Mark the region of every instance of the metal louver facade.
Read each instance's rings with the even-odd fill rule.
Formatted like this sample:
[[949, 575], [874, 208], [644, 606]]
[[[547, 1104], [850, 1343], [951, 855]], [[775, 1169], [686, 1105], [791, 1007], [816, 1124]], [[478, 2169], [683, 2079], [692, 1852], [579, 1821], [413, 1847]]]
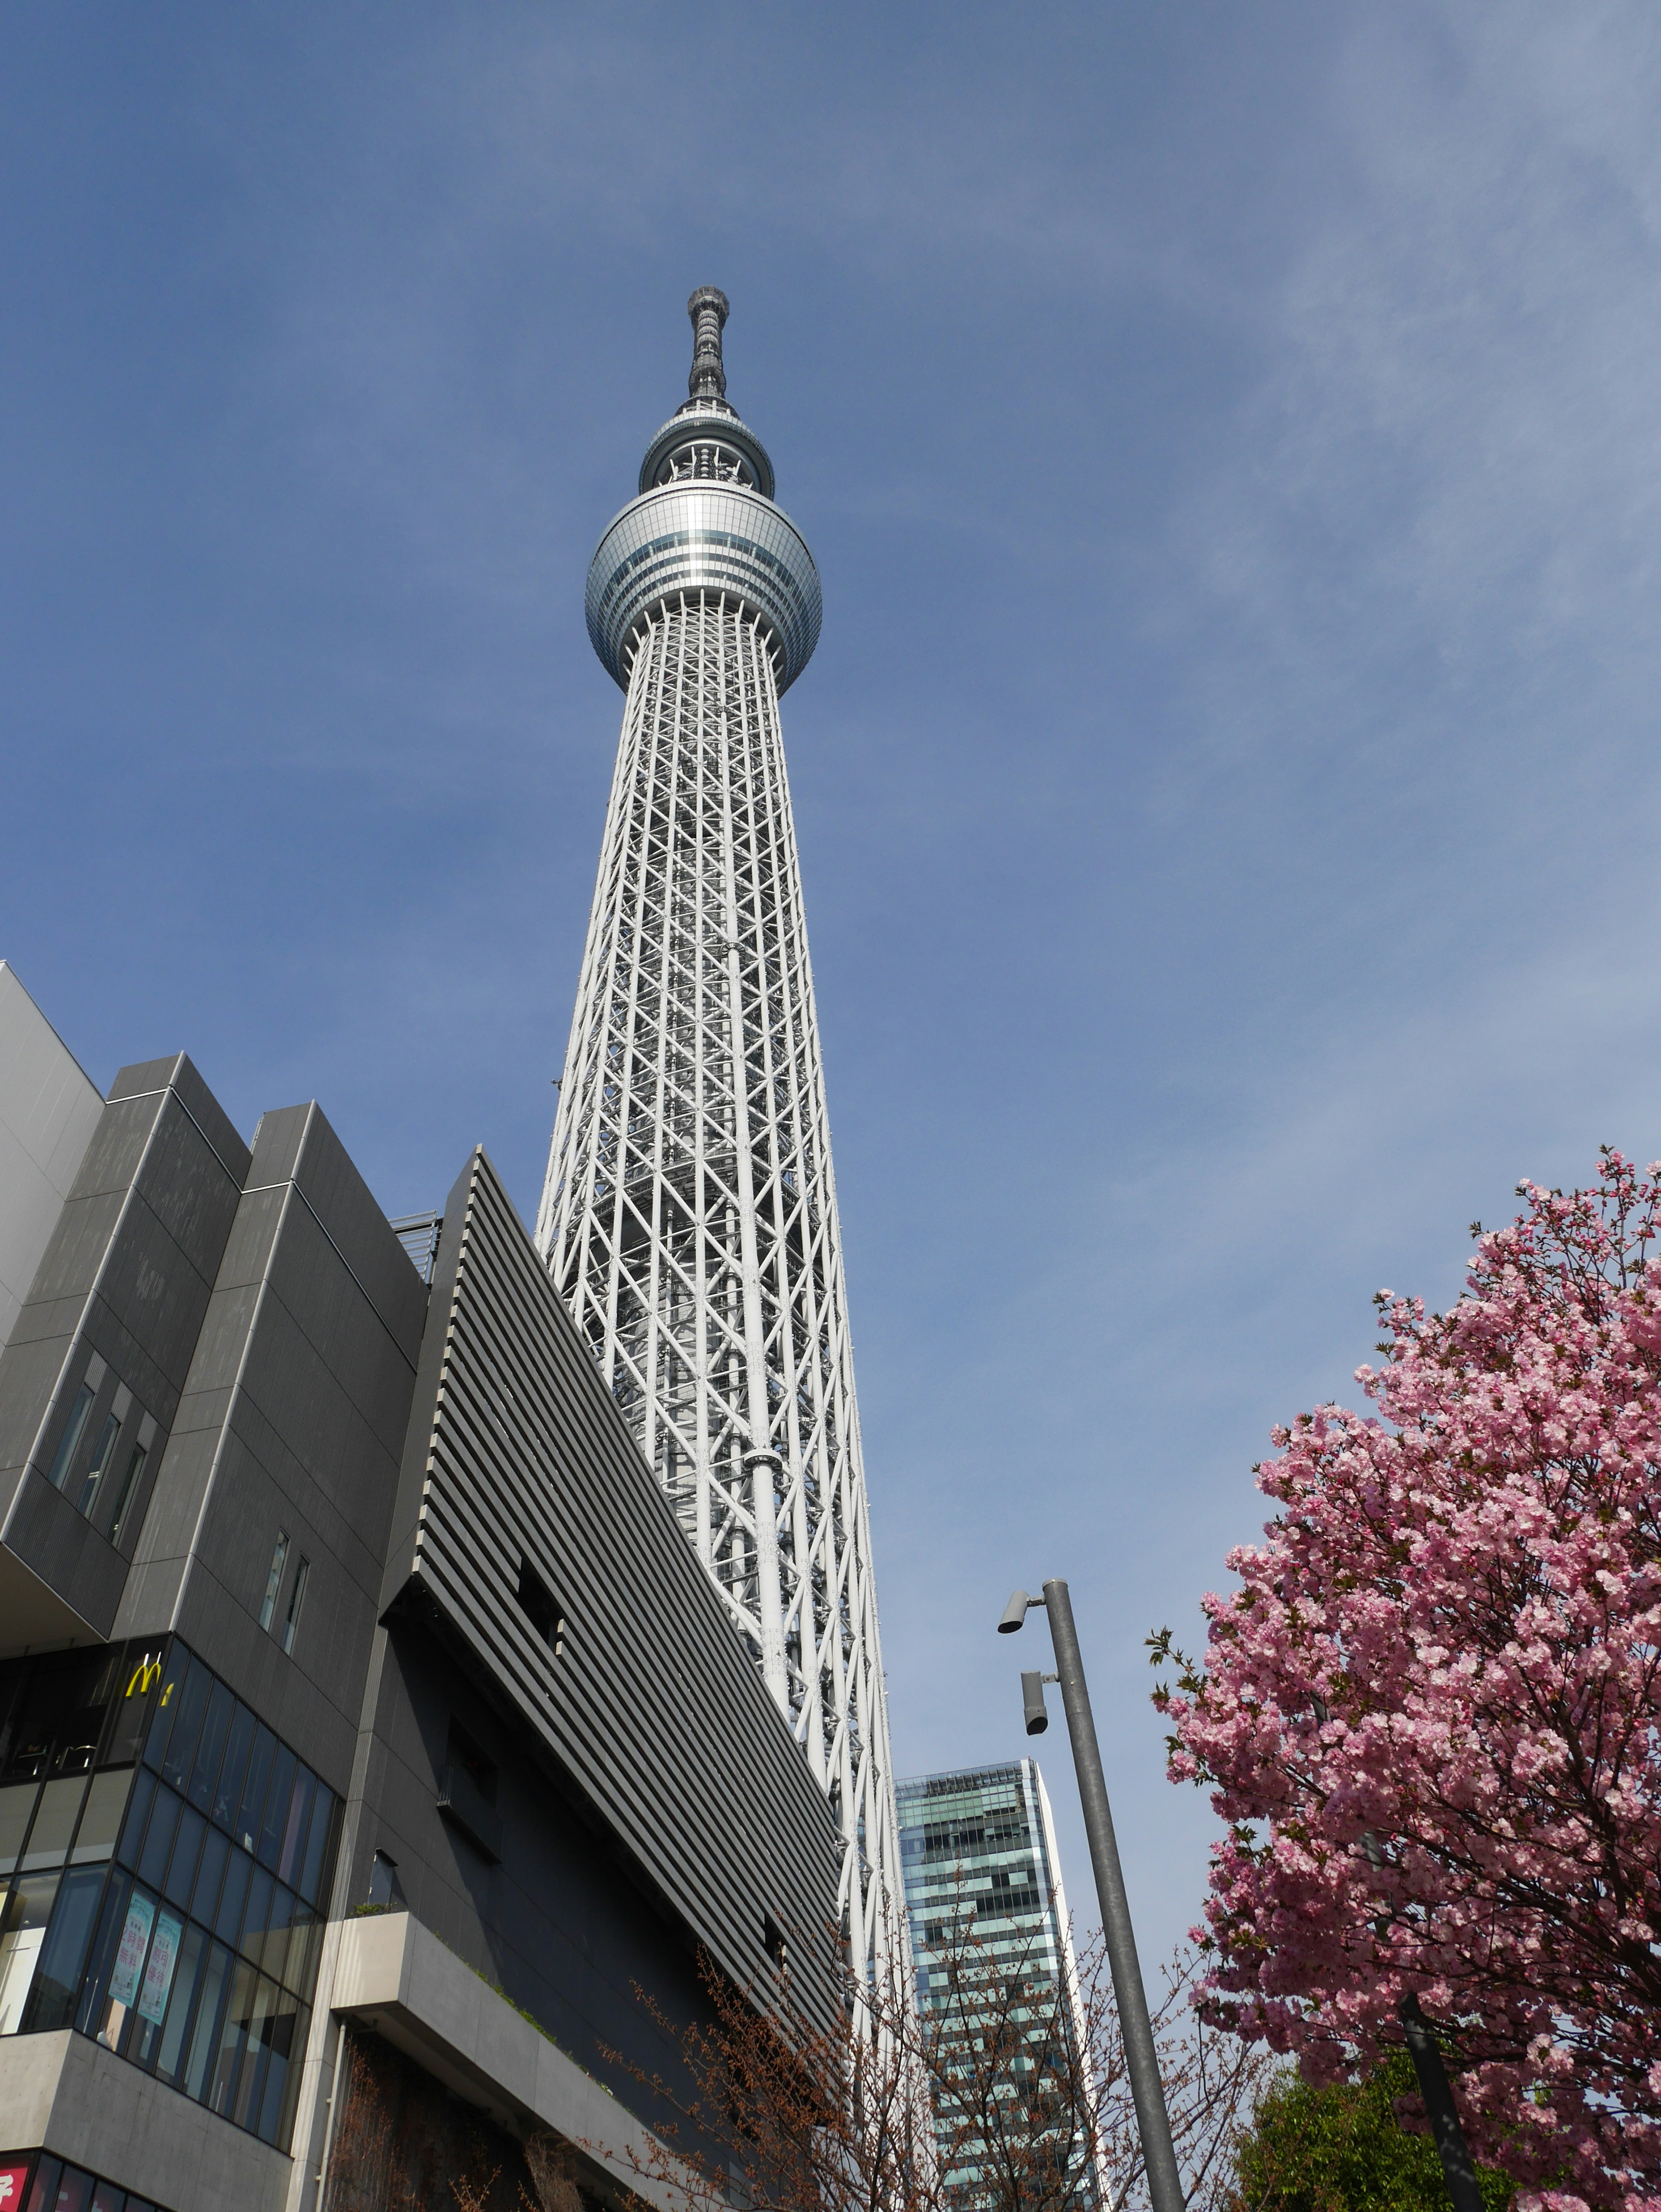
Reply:
[[484, 1153], [478, 1152], [454, 1188], [444, 1215], [382, 1597], [383, 1608], [416, 1607], [472, 1657], [481, 1675], [510, 1698], [562, 1784], [592, 1805], [658, 1896], [739, 1986], [768, 1985], [767, 1923], [792, 1931], [792, 1989], [825, 2021], [836, 2000], [835, 1960], [821, 1923], [838, 1871], [837, 1832], [772, 1701], [732, 1636], [717, 1599], [692, 1556]]

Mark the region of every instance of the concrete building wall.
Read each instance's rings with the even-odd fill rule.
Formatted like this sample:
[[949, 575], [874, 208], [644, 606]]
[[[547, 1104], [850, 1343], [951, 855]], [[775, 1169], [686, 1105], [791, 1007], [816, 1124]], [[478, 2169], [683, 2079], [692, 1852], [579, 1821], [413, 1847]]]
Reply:
[[79, 2166], [119, 2178], [121, 2185], [176, 2212], [279, 2212], [285, 2202], [290, 2172], [289, 2158], [159, 2083], [82, 2035], [67, 2030], [7, 2040], [0, 2078], [0, 2132], [7, 2142], [42, 2148]]

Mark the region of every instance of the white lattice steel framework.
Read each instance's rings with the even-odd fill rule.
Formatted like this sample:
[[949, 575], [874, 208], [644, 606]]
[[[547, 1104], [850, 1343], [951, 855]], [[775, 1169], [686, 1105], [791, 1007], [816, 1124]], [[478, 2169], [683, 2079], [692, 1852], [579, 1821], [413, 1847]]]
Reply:
[[538, 1232], [539, 1247], [640, 1443], [835, 1808], [849, 1844], [842, 1901], [854, 1961], [869, 1966], [904, 1900], [875, 1597], [827, 1113], [777, 698], [810, 657], [818, 631], [819, 583], [806, 544], [772, 501], [773, 473], [764, 448], [727, 405], [719, 342], [727, 303], [709, 289], [690, 302], [697, 339], [690, 400], [648, 450], [640, 494], [608, 529], [590, 572], [590, 636], [628, 697]]

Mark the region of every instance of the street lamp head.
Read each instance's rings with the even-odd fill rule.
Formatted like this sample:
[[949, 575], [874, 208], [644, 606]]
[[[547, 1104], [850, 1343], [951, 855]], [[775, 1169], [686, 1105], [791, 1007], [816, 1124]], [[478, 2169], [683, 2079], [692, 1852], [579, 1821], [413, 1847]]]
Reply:
[[1041, 1671], [1022, 1672], [1021, 1680], [1026, 1733], [1030, 1737], [1047, 1731], [1048, 1719], [1043, 1687], [1044, 1676]]
[[998, 1631], [1001, 1633], [1011, 1633], [1021, 1629], [1027, 1609], [1035, 1603], [1042, 1603], [1042, 1600], [1034, 1600], [1023, 1589], [1016, 1589], [1012, 1595], [998, 1624]]

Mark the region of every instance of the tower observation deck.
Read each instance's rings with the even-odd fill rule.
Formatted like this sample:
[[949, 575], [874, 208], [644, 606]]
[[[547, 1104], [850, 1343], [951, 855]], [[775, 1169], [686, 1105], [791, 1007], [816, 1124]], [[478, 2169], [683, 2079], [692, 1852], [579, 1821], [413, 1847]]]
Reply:
[[904, 1902], [867, 1514], [824, 1090], [778, 702], [812, 657], [821, 623], [820, 580], [805, 539], [776, 503], [771, 459], [725, 398], [722, 294], [703, 287], [688, 302], [696, 338], [688, 399], [648, 446], [634, 497], [605, 531], [589, 570], [585, 614], [594, 649], [627, 699], [536, 1238], [619, 1405], [837, 1813], [848, 1845], [841, 1899], [852, 1960], [863, 1969]]

